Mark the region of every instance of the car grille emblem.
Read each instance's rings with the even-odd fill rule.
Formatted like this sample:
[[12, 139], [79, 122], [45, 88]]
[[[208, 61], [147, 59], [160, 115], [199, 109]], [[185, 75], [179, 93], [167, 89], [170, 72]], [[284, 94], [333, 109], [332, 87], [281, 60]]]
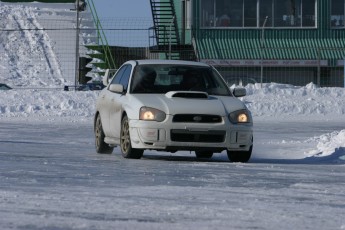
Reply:
[[200, 116], [194, 116], [193, 119], [195, 122], [199, 122], [202, 121], [202, 117]]

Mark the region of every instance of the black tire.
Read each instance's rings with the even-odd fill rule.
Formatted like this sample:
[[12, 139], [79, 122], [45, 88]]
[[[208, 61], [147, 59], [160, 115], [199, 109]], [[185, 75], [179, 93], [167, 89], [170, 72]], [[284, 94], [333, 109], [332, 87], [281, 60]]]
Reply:
[[108, 144], [104, 142], [105, 135], [103, 130], [100, 115], [98, 115], [96, 121], [94, 130], [95, 134], [95, 142], [96, 152], [102, 154], [111, 154], [113, 151], [113, 147], [109, 146]]
[[140, 159], [143, 155], [143, 151], [145, 150], [140, 149], [136, 149], [132, 148], [131, 143], [130, 135], [129, 130], [129, 126], [128, 117], [126, 116], [124, 116], [122, 120], [121, 126], [120, 143], [120, 144], [122, 155], [125, 158], [136, 159]]
[[213, 152], [209, 151], [195, 151], [195, 154], [197, 158], [208, 158], [206, 159], [212, 158], [213, 154]]
[[251, 146], [249, 150], [250, 151], [227, 151], [228, 159], [232, 162], [240, 162], [244, 163], [248, 162], [251, 156], [252, 152], [252, 147], [254, 146]]

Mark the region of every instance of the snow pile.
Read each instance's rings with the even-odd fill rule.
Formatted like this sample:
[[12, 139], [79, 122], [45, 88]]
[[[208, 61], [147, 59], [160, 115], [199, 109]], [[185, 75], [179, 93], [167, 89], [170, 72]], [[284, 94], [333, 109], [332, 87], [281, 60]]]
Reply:
[[345, 97], [345, 88], [318, 88], [313, 84], [311, 83], [306, 86], [300, 87], [289, 85], [273, 83], [268, 84], [264, 84], [262, 89], [259, 84], [251, 85], [246, 86], [247, 92], [247, 96], [245, 99], [248, 107], [256, 117], [265, 116], [269, 116], [278, 117], [286, 119], [292, 118], [292, 116], [301, 115], [303, 117], [310, 119], [310, 116], [318, 116], [324, 119], [337, 119], [345, 114], [345, 100], [342, 99]]
[[[247, 92], [247, 96], [243, 99], [253, 114], [254, 120], [268, 119], [282, 121], [292, 121], [300, 120], [304, 121], [313, 120], [322, 122], [341, 121], [345, 120], [345, 88], [319, 88], [314, 84], [311, 83], [305, 86], [295, 86], [283, 84], [271, 83], [263, 85], [262, 89], [260, 84], [250, 85], [246, 86]], [[325, 157], [333, 155], [337, 155], [341, 156], [345, 155], [345, 130], [341, 130], [326, 134], [305, 141], [316, 143], [316, 148], [304, 154], [308, 157]]]
[[[345, 115], [345, 89], [341, 88], [310, 88], [307, 86], [301, 87], [273, 83], [265, 84], [262, 89], [255, 85], [251, 85], [247, 86], [248, 95], [243, 99], [253, 114], [254, 119], [265, 119], [272, 118], [288, 120], [289, 119], [308, 119], [312, 118], [322, 120], [343, 119]], [[44, 117], [49, 116], [76, 116], [92, 117], [94, 112], [94, 107], [97, 96], [99, 92], [95, 91], [84, 92], [80, 91], [63, 91], [63, 86], [62, 88], [47, 90], [49, 89], [41, 90], [37, 89], [29, 90], [16, 89], [8, 91], [0, 91], [0, 117], [19, 117], [40, 116]], [[44, 83], [44, 77], [40, 80]]]
[[342, 131], [334, 131], [334, 132], [322, 135], [320, 137], [312, 138], [317, 141], [317, 143], [316, 150], [313, 150], [305, 154], [308, 156], [322, 157], [329, 156], [335, 153], [336, 152], [341, 152], [345, 155], [345, 130], [340, 130]]
[[[323, 122], [328, 122], [334, 120], [341, 121], [345, 120], [344, 109], [345, 111], [345, 89], [339, 88], [320, 88], [307, 86], [301, 87], [273, 83], [269, 84], [265, 84], [263, 88], [251, 84], [247, 88], [249, 95], [243, 98], [250, 110], [252, 111], [254, 120], [263, 120], [282, 121], [311, 120]], [[5, 91], [0, 91], [0, 118], [5, 119], [44, 120], [55, 120], [59, 119], [67, 122], [84, 121], [91, 122], [94, 115], [96, 101], [99, 91], [63, 91], [62, 88], [53, 90], [26, 90], [16, 89]], [[307, 157], [314, 156], [327, 156], [337, 152], [344, 155], [345, 141], [345, 130], [339, 130], [306, 141], [316, 143], [315, 149], [305, 154]]]
[[39, 29], [43, 28], [37, 20], [37, 14], [34, 7], [26, 7], [19, 5], [3, 5], [0, 9], [0, 27], [4, 30], [0, 34], [0, 67], [1, 77], [0, 82], [13, 86], [39, 86], [43, 87], [51, 85], [62, 85], [64, 82], [61, 72], [59, 61], [55, 53], [53, 43], [45, 31]]
[[0, 91], [0, 118], [21, 118], [43, 119], [50, 120], [62, 117], [66, 120], [72, 121], [82, 119], [90, 119], [94, 114], [95, 103], [98, 93], [97, 91], [65, 91], [61, 90], [16, 90]]

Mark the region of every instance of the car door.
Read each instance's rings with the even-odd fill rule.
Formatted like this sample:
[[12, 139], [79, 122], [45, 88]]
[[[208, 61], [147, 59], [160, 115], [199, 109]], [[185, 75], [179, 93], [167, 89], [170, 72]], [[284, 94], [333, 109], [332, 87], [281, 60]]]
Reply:
[[118, 77], [116, 76], [111, 83], [112, 84], [120, 84], [122, 85], [124, 89], [124, 93], [116, 93], [112, 92], [109, 107], [109, 120], [110, 132], [110, 136], [115, 138], [118, 139], [120, 138], [121, 124], [122, 115], [123, 111], [123, 103], [126, 102], [126, 94], [129, 82], [131, 71], [132, 73], [132, 66], [130, 65], [125, 65], [122, 74]]
[[[101, 115], [102, 123], [104, 132], [107, 137], [111, 137], [110, 117], [110, 110], [113, 109], [112, 102], [113, 104], [114, 93], [109, 90], [109, 86], [107, 89], [101, 93], [100, 98], [99, 104], [100, 110], [99, 110]], [[117, 71], [113, 77], [112, 76], [111, 82], [108, 86], [113, 83], [119, 83], [121, 78], [123, 74], [126, 69], [126, 66], [123, 66]]]

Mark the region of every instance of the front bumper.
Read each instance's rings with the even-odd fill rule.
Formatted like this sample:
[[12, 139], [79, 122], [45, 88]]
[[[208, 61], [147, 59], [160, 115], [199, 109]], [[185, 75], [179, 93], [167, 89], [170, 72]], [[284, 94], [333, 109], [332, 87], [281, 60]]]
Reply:
[[212, 149], [213, 152], [221, 152], [222, 150], [237, 151], [248, 151], [253, 143], [253, 138], [252, 123], [246, 124], [233, 124], [225, 117], [223, 117], [222, 122], [216, 123], [177, 123], [172, 121], [172, 116], [168, 116], [163, 122], [136, 120], [130, 120], [129, 124], [130, 128], [131, 143], [133, 148], [144, 149], [149, 149], [169, 151], [188, 150], [208, 150]]

